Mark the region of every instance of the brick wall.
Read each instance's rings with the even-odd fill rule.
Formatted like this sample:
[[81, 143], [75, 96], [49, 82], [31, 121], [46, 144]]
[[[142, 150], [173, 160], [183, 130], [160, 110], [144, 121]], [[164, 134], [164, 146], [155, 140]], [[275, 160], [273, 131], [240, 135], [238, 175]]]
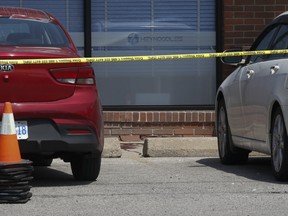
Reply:
[[[249, 48], [255, 39], [257, 37], [267, 24], [271, 22], [273, 18], [285, 11], [288, 10], [288, 0], [223, 0], [223, 14], [224, 18], [223, 22], [223, 50], [228, 49], [239, 48], [245, 50], [249, 49]], [[224, 66], [223, 79], [225, 79], [231, 70], [231, 67]]]
[[224, 49], [236, 47], [245, 48], [249, 47], [253, 42], [254, 40], [268, 23], [270, 23], [274, 17], [287, 10], [288, 10], [288, 0], [224, 0]]
[[168, 136], [214, 136], [214, 126], [215, 116], [214, 111], [210, 111], [104, 111], [105, 131], [105, 136], [117, 136], [126, 137], [131, 135], [138, 136], [141, 138], [155, 136], [167, 137]]

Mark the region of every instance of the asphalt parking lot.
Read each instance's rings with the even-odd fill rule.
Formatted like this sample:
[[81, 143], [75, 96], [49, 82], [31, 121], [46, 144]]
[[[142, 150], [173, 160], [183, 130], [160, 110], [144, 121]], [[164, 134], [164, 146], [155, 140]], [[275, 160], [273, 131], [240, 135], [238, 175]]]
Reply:
[[44, 216], [49, 215], [74, 216], [85, 215], [89, 216], [100, 215], [112, 216], [143, 215], [171, 216], [178, 215], [213, 215], [218, 216], [229, 215], [287, 215], [287, 184], [276, 182], [272, 175], [269, 158], [250, 158], [248, 165], [230, 166], [223, 166], [217, 157], [149, 157], [145, 158], [137, 155], [137, 151], [124, 153], [121, 158], [103, 158], [101, 172], [97, 181], [93, 182], [76, 181], [72, 175], [69, 164], [64, 163], [60, 160], [54, 160], [51, 167], [35, 167], [34, 178], [31, 182], [32, 188], [32, 198], [25, 204], [1, 204], [1, 215], [18, 216]]

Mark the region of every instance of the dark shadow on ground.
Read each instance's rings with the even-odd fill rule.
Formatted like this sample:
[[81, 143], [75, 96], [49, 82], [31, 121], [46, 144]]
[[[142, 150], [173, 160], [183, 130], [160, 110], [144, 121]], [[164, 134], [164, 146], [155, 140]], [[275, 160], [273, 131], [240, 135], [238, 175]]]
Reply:
[[87, 185], [92, 183], [94, 182], [88, 181], [79, 181], [75, 180], [72, 174], [67, 173], [63, 171], [60, 171], [55, 168], [54, 169], [52, 165], [51, 167], [34, 167], [34, 170], [33, 175], [34, 179], [30, 181], [30, 185], [33, 187], [55, 187], [60, 186]]
[[219, 158], [204, 158], [197, 161], [200, 164], [211, 167], [218, 170], [228, 173], [230, 173], [247, 178], [248, 179], [254, 180], [271, 183], [286, 184], [288, 183], [288, 182], [282, 182], [276, 181], [272, 173], [271, 162], [270, 157], [260, 156], [261, 157], [256, 157], [252, 156], [254, 157], [250, 157], [247, 164], [239, 165], [225, 165], [221, 164]]

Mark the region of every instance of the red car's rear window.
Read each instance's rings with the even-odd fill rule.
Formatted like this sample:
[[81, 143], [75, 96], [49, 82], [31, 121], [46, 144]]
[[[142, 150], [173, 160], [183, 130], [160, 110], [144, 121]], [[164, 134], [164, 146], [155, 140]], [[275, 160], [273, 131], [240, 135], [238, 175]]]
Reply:
[[35, 46], [58, 47], [68, 47], [69, 41], [61, 27], [47, 20], [43, 21], [27, 19], [20, 19], [19, 17], [15, 18], [2, 17], [0, 20], [0, 46]]

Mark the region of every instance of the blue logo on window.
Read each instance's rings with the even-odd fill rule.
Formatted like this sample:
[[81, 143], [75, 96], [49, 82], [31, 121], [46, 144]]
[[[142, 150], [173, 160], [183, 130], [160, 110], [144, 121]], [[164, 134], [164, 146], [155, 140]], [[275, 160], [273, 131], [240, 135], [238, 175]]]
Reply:
[[135, 45], [135, 44], [139, 43], [139, 35], [136, 33], [132, 33], [128, 35], [128, 41], [131, 45]]

